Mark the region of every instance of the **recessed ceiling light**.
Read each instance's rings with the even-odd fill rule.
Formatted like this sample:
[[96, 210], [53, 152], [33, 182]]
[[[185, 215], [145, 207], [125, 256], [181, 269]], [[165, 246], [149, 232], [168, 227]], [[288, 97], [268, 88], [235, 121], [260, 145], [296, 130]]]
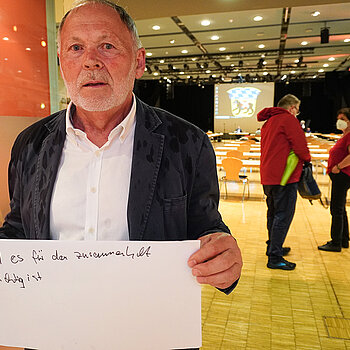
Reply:
[[336, 59], [333, 57], [329, 57], [328, 60], [330, 61], [334, 61]]
[[322, 73], [323, 71], [324, 73], [324, 69], [319, 69], [318, 72]]
[[181, 70], [179, 74], [183, 75], [185, 73], [182, 71]]
[[264, 44], [260, 44], [259, 43], [258, 48], [262, 48], [260, 49], [265, 48], [265, 45]]
[[162, 59], [158, 62], [163, 63], [166, 61], [163, 59]]
[[175, 40], [173, 39], [169, 41], [171, 43], [169, 44], [174, 44], [175, 42]]
[[17, 26], [15, 24], [13, 27], [13, 31], [17, 32]]
[[294, 63], [299, 63], [299, 59], [295, 59], [297, 60], [294, 60]]
[[319, 11], [315, 11], [311, 13], [311, 17], [312, 16], [316, 17], [320, 15], [320, 12]]
[[231, 64], [231, 67], [234, 67], [234, 64]]
[[330, 64], [327, 63], [323, 64], [323, 67], [329, 67], [329, 65]]
[[314, 74], [313, 79], [317, 78], [317, 75], [315, 75]]
[[233, 23], [233, 19], [229, 19], [229, 22], [232, 23]]
[[345, 40], [344, 38], [344, 42], [347, 42], [345, 43], [350, 42], [350, 38], [346, 38]]
[[152, 54], [151, 52], [147, 52], [146, 55], [147, 56], [149, 57], [153, 55]]
[[31, 48], [28, 47], [24, 50], [28, 51], [31, 51]]
[[205, 73], [209, 74], [210, 72], [211, 74], [211, 70], [206, 70]]
[[8, 37], [4, 37], [2, 38], [4, 41], [8, 41], [10, 39]]
[[313, 32], [313, 29], [312, 28], [309, 28], [305, 29], [306, 34], [307, 33], [309, 33]]
[[226, 47], [221, 47], [220, 46], [219, 51], [225, 51], [226, 49]]
[[168, 51], [165, 51], [165, 54], [168, 55]]
[[22, 73], [22, 70], [19, 70], [16, 72], [21, 73]]
[[194, 57], [193, 56], [192, 61], [196, 61], [197, 59], [198, 58]]
[[4, 58], [5, 61], [9, 60], [7, 59], [9, 58]]
[[45, 109], [45, 107], [46, 107], [44, 103], [41, 103], [40, 107], [41, 109]]
[[211, 21], [207, 19], [203, 20], [201, 22], [202, 27], [203, 26], [209, 26], [211, 23]]
[[211, 40], [216, 41], [217, 39], [218, 41], [220, 37], [217, 35], [213, 35], [212, 37], [211, 35]]
[[41, 44], [42, 47], [46, 47], [47, 46], [46, 41], [42, 40], [40, 44]]
[[151, 29], [156, 30], [160, 30], [160, 26], [159, 25], [155, 25], [151, 27], [153, 28]]
[[189, 79], [192, 77], [189, 75], [186, 77]]
[[309, 42], [307, 41], [303, 41], [302, 40], [301, 45], [306, 46], [304, 45], [308, 45]]
[[264, 32], [260, 32], [256, 33], [257, 36], [260, 37], [264, 36]]
[[183, 54], [187, 54], [188, 52], [189, 51], [185, 49], [180, 52]]
[[213, 74], [212, 77], [215, 78], [216, 78], [216, 74]]
[[230, 56], [226, 56], [226, 60], [230, 60], [231, 57]]
[[244, 48], [244, 46], [241, 46], [240, 49], [243, 50]]
[[297, 72], [293, 70], [289, 73], [294, 74]]
[[154, 72], [153, 74], [154, 76], [158, 76], [160, 74], [158, 72]]
[[269, 73], [265, 71], [264, 70], [263, 75], [268, 75]]
[[256, 16], [252, 19], [255, 21], [260, 21], [264, 18], [263, 17], [258, 15], [259, 16]]
[[267, 61], [263, 61], [263, 65], [267, 65]]

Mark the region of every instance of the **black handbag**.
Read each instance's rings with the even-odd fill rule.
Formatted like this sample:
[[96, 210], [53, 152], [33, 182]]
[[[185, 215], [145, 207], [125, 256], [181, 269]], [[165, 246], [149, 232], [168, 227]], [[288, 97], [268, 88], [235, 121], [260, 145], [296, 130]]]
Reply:
[[321, 192], [313, 176], [312, 169], [312, 164], [309, 162], [305, 162], [303, 166], [303, 167], [300, 179], [298, 183], [298, 191], [301, 197], [310, 200], [310, 201], [315, 200], [321, 199]]

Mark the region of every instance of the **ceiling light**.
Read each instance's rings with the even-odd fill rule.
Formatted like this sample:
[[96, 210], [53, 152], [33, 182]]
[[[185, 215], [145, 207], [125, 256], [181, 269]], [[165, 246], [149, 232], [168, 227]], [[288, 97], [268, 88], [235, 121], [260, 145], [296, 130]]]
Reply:
[[329, 67], [329, 65], [330, 64], [327, 63], [323, 64], [323, 67]]
[[320, 15], [320, 12], [319, 11], [315, 11], [311, 13], [311, 16], [316, 17]]
[[258, 21], [257, 22], [262, 20], [263, 18], [264, 17], [257, 15], [259, 16], [255, 16], [253, 19], [254, 21]]
[[299, 63], [299, 59], [295, 59], [297, 60], [294, 60], [294, 63]]
[[344, 42], [347, 42], [345, 43], [350, 42], [350, 38], [346, 38], [345, 40], [344, 38]]
[[147, 56], [149, 57], [153, 55], [152, 54], [151, 52], [147, 52], [146, 55]]
[[289, 73], [294, 74], [297, 72], [293, 70]]
[[198, 59], [195, 57], [194, 57], [190, 60], [195, 61]]
[[308, 28], [306, 29], [305, 30], [306, 33], [310, 33], [314, 30], [312, 28]]
[[155, 25], [151, 27], [153, 28], [151, 29], [156, 30], [160, 30], [160, 26], [159, 25]]
[[175, 40], [173, 39], [169, 41], [171, 43], [169, 44], [174, 44], [175, 42]]
[[162, 59], [158, 62], [163, 63], [166, 61], [163, 59]]
[[267, 61], [264, 60], [263, 63], [263, 65], [267, 65]]
[[209, 26], [211, 24], [210, 20], [209, 20], [205, 19], [207, 20], [202, 20], [201, 23], [202, 26]]
[[308, 45], [309, 42], [307, 41], [303, 41], [302, 40], [301, 45], [306, 46], [304, 45]]
[[9, 60], [7, 59], [9, 58], [4, 58], [5, 61]]
[[323, 71], [324, 73], [324, 69], [319, 69], [318, 72], [322, 73]]
[[[8, 41], [10, 39], [8, 37], [4, 37], [2, 38], [4, 41]], [[345, 41], [345, 40], [344, 39], [344, 41]]]
[[31, 51], [31, 48], [28, 47], [24, 50], [28, 51]]
[[153, 74], [154, 76], [158, 76], [160, 74], [158, 72], [154, 72]]
[[244, 46], [242, 46], [239, 48], [243, 50], [244, 48]]
[[206, 70], [205, 73], [209, 74], [210, 72], [211, 74], [211, 70]]
[[183, 75], [185, 73], [182, 71], [181, 70], [179, 74]]
[[233, 19], [229, 19], [229, 22], [232, 23], [233, 23]]
[[287, 77], [288, 76], [284, 74], [281, 79], [281, 80], [285, 80]]
[[220, 46], [219, 51], [225, 51], [226, 49], [226, 47], [221, 47]]
[[42, 40], [40, 44], [41, 44], [42, 47], [46, 47], [47, 46], [46, 41]]
[[264, 44], [260, 44], [259, 43], [258, 48], [263, 49], [261, 48], [265, 48], [265, 45]]
[[328, 60], [331, 61], [335, 61], [335, 58], [333, 57], [329, 57]]
[[230, 56], [226, 56], [226, 60], [230, 60], [231, 57]]
[[269, 74], [269, 73], [265, 71], [264, 73], [263, 71], [263, 75], [265, 75], [265, 76]]
[[187, 54], [188, 52], [189, 51], [185, 49], [180, 52], [183, 54]]
[[17, 32], [17, 26], [15, 24], [13, 27], [13, 31]]
[[189, 75], [186, 77], [189, 79], [192, 77]]
[[216, 75], [214, 74], [211, 76], [214, 78], [216, 78]]
[[44, 103], [41, 103], [40, 107], [41, 109], [45, 109], [45, 107], [46, 107]]
[[220, 37], [217, 35], [213, 35], [212, 37], [211, 35], [211, 40], [216, 41], [217, 39], [218, 41]]
[[260, 37], [264, 36], [264, 32], [259, 32], [256, 34], [259, 38]]

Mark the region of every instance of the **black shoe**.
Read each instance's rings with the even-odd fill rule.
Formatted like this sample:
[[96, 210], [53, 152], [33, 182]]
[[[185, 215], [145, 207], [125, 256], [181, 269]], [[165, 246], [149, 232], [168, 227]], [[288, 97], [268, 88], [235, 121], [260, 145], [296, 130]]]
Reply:
[[337, 245], [335, 245], [331, 242], [333, 241], [330, 241], [325, 244], [320, 246], [318, 246], [319, 251], [320, 250], [325, 251], [337, 252], [341, 252], [341, 247]]
[[[288, 255], [291, 249], [290, 247], [282, 247], [282, 255], [284, 256]], [[266, 250], [266, 254], [268, 257], [268, 254]]]
[[342, 248], [349, 248], [349, 241], [347, 241], [345, 242], [342, 243]]
[[296, 266], [296, 264], [288, 261], [282, 258], [282, 260], [276, 262], [270, 261], [267, 263], [267, 267], [271, 269], [275, 269], [290, 270], [294, 270]]

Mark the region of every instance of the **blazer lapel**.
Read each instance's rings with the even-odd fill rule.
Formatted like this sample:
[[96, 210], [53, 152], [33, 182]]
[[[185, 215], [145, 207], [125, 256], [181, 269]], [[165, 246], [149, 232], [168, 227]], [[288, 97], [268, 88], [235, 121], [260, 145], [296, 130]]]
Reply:
[[56, 177], [65, 138], [65, 111], [62, 111], [60, 115], [46, 124], [48, 130], [48, 134], [43, 141], [38, 156], [36, 167], [36, 175], [34, 187], [34, 193], [33, 206], [35, 239], [49, 239], [50, 235], [50, 211], [51, 197]]
[[128, 216], [129, 236], [130, 240], [142, 240], [144, 232], [147, 222], [156, 184], [162, 156], [164, 144], [164, 136], [153, 131], [162, 123], [157, 115], [146, 105], [137, 98], [136, 121], [134, 143], [132, 165], [128, 205]]

